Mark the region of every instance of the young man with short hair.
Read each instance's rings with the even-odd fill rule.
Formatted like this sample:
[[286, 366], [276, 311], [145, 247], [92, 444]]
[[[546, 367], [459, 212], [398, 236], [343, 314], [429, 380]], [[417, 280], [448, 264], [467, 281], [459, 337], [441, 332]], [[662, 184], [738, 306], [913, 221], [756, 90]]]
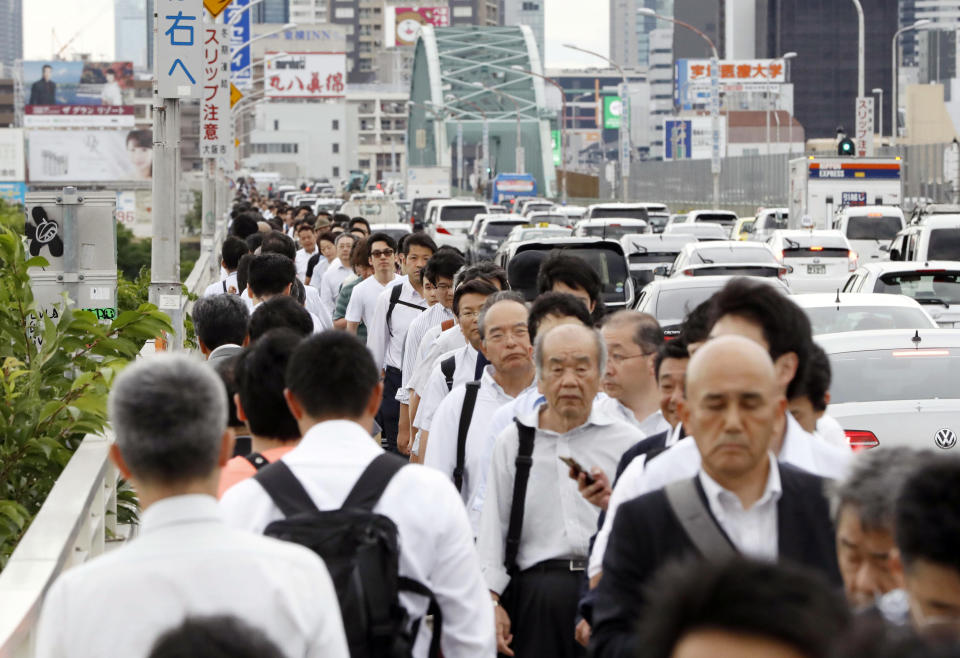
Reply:
[[205, 290], [202, 297], [226, 293], [236, 295], [240, 293], [237, 281], [237, 268], [241, 257], [249, 252], [246, 242], [242, 239], [235, 236], [229, 236], [224, 240], [221, 250], [221, 267], [226, 273], [226, 277], [209, 285]]
[[250, 315], [245, 304], [235, 295], [221, 294], [200, 298], [194, 305], [192, 316], [199, 349], [206, 358], [215, 360], [226, 353], [234, 353], [243, 344]]
[[374, 274], [355, 287], [346, 311], [347, 331], [356, 336], [358, 326], [362, 321], [366, 326], [369, 334], [378, 297], [385, 288], [399, 276], [395, 269], [397, 254], [396, 242], [389, 234], [377, 232], [371, 235], [368, 239], [370, 257], [369, 262]]
[[296, 227], [297, 236], [300, 246], [295, 255], [295, 262], [297, 269], [297, 275], [300, 280], [304, 281], [306, 277], [307, 264], [312, 257], [320, 253], [317, 246], [317, 237], [313, 224], [306, 220], [301, 220]]
[[558, 250], [549, 254], [541, 263], [537, 277], [537, 288], [539, 293], [556, 292], [570, 294], [580, 299], [590, 311], [595, 324], [599, 325], [605, 313], [605, 309], [602, 297], [602, 282], [598, 273], [587, 261], [577, 256]]
[[335, 243], [337, 258], [331, 262], [323, 276], [320, 288], [321, 296], [321, 301], [326, 311], [331, 317], [335, 308], [336, 299], [342, 284], [352, 271], [350, 264], [350, 256], [357, 238], [351, 234], [341, 232], [336, 238]]

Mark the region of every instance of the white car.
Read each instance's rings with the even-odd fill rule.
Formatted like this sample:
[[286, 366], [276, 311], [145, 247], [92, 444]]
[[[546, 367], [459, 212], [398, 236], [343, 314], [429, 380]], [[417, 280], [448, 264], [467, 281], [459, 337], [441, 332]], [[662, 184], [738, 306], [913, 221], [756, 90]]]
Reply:
[[641, 219], [613, 218], [600, 218], [596, 219], [582, 219], [574, 227], [573, 235], [580, 237], [602, 237], [617, 240], [628, 234], [649, 233], [649, 227], [647, 222]]
[[860, 257], [861, 262], [880, 261], [889, 259], [889, 244], [906, 226], [902, 210], [895, 206], [847, 206], [839, 212], [833, 222], [833, 227], [844, 234]]
[[853, 449], [900, 446], [956, 453], [960, 432], [960, 379], [956, 376], [960, 363], [960, 331], [939, 329], [903, 329], [844, 333], [816, 336], [815, 341], [827, 352], [832, 368], [831, 398], [827, 413], [841, 424]]
[[687, 234], [667, 235], [661, 234], [631, 234], [623, 236], [620, 241], [628, 260], [631, 274], [637, 290], [654, 280], [656, 268], [672, 264], [685, 245], [696, 241], [695, 236]]
[[905, 295], [920, 303], [940, 327], [948, 328], [960, 327], [960, 261], [929, 261], [924, 263], [912, 262], [889, 262], [869, 263], [857, 269], [842, 289], [846, 292], [870, 292]]
[[676, 235], [681, 234], [694, 236], [698, 241], [725, 241], [730, 239], [729, 232], [721, 226], [717, 224], [707, 223], [698, 224], [680, 223], [675, 222], [667, 224], [663, 231], [663, 235]]
[[702, 276], [713, 275], [775, 277], [783, 279], [789, 269], [778, 261], [772, 249], [767, 244], [727, 240], [729, 241], [698, 242], [685, 245], [678, 255], [669, 273], [669, 277]]
[[818, 293], [796, 294], [791, 299], [804, 310], [810, 320], [814, 335], [881, 329], [924, 329], [937, 328], [937, 324], [916, 301], [904, 296], [870, 293], [834, 293]]
[[748, 231], [749, 235], [749, 240], [761, 241], [765, 241], [776, 231], [782, 229], [786, 229], [788, 225], [789, 212], [789, 208], [764, 208], [759, 211], [755, 217], [755, 221]]
[[857, 256], [842, 232], [830, 230], [776, 230], [766, 242], [773, 250], [779, 261], [788, 267], [786, 278], [794, 292], [824, 292], [841, 289], [857, 266]]
[[[681, 325], [687, 314], [722, 288], [731, 280], [739, 277], [723, 276], [704, 276], [702, 277], [658, 280], [646, 285], [639, 294], [635, 306], [635, 310], [653, 315], [659, 322], [666, 338], [674, 338], [679, 334]], [[789, 288], [778, 279], [745, 277], [771, 285], [785, 294], [789, 294]]]
[[960, 214], [939, 214], [925, 217], [920, 224], [912, 224], [896, 235], [889, 247], [890, 261], [960, 260]]
[[425, 211], [424, 230], [435, 242], [438, 246], [449, 245], [454, 247], [465, 253], [467, 244], [467, 234], [477, 214], [487, 214], [487, 206], [482, 202], [469, 200], [437, 199], [429, 202]]
[[708, 223], [719, 224], [725, 229], [728, 236], [736, 224], [738, 217], [734, 212], [726, 210], [693, 210], [688, 213], [684, 223], [689, 223], [693, 224], [702, 223]]

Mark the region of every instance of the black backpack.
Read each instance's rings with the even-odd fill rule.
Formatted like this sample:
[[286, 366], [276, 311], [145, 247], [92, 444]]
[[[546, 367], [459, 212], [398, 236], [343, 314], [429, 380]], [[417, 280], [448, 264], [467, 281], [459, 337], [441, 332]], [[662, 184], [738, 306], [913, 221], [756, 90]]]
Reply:
[[433, 616], [433, 633], [429, 656], [439, 656], [442, 617], [436, 599], [425, 585], [398, 575], [399, 549], [397, 528], [391, 519], [372, 510], [394, 474], [409, 462], [393, 454], [384, 453], [373, 460], [363, 472], [339, 510], [320, 511], [286, 464], [279, 460], [259, 470], [255, 477], [286, 517], [268, 524], [263, 534], [302, 545], [312, 550], [324, 559], [337, 593], [351, 658], [409, 658], [421, 620], [415, 621], [409, 631], [409, 615], [399, 602], [399, 591], [404, 590], [427, 597], [430, 602], [427, 614]]

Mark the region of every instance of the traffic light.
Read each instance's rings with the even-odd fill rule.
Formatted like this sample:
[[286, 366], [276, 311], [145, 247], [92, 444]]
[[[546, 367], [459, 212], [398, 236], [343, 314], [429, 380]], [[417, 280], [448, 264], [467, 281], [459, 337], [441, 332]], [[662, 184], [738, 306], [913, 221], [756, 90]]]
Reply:
[[851, 157], [855, 156], [855, 145], [853, 140], [847, 137], [845, 137], [838, 142], [838, 155], [842, 156]]

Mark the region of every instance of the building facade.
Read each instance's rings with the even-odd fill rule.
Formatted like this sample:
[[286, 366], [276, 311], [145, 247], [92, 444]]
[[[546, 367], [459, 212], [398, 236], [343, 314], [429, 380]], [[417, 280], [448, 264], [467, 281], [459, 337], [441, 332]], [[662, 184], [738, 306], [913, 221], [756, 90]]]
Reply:
[[284, 24], [291, 22], [290, 7], [290, 0], [262, 0], [259, 4], [255, 5], [250, 9], [252, 21], [256, 23], [271, 23]]
[[8, 77], [12, 76], [14, 63], [23, 58], [23, 23], [22, 0], [0, 0], [0, 63], [3, 69], [2, 75]]
[[151, 21], [148, 20], [146, 0], [115, 0], [114, 9], [115, 61], [131, 61], [135, 69], [145, 70], [147, 66], [147, 31]]
[[545, 16], [546, 0], [502, 0], [501, 13], [504, 26], [529, 25], [535, 37], [542, 65], [543, 61], [545, 44], [544, 38], [545, 30]]
[[241, 135], [242, 150], [240, 154], [243, 165], [256, 170], [278, 172], [284, 177], [300, 181], [327, 178], [334, 182], [347, 176], [353, 158], [346, 104], [342, 100], [329, 102], [262, 102], [254, 108], [255, 116], [249, 135]]
[[355, 136], [355, 168], [369, 173], [371, 183], [400, 178], [406, 162], [407, 101], [409, 97], [409, 87], [401, 85], [370, 84], [366, 85], [352, 85], [348, 87], [347, 102], [351, 136]]

